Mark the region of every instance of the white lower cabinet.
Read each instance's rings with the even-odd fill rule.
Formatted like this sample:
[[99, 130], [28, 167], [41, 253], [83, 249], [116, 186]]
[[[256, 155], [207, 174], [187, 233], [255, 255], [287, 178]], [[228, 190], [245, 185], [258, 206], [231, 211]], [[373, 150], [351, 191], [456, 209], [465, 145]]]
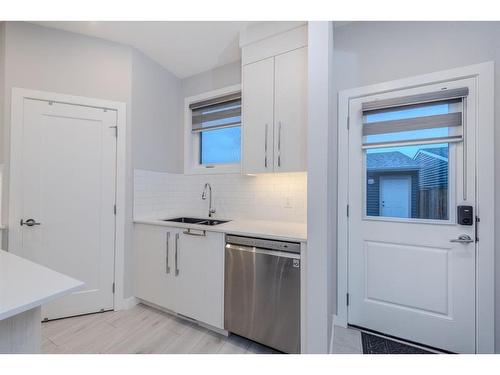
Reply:
[[150, 225], [136, 224], [134, 232], [135, 276], [135, 296], [141, 299], [185, 316], [218, 328], [223, 328], [223, 269], [224, 235], [220, 233]]
[[134, 275], [135, 281], [135, 296], [146, 301], [150, 302], [170, 310], [176, 310], [176, 281], [174, 275], [173, 257], [174, 253], [172, 250], [173, 243], [173, 239], [177, 230], [160, 226], [144, 225], [135, 225], [134, 230], [134, 260], [135, 270]]

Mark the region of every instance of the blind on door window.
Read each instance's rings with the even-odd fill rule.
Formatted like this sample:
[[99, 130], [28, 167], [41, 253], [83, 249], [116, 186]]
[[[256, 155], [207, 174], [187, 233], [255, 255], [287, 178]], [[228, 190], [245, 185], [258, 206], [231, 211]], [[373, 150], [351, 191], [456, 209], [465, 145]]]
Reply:
[[468, 88], [460, 88], [407, 96], [367, 102], [362, 104], [363, 120], [363, 148], [385, 147], [394, 144], [421, 144], [459, 142], [463, 140], [464, 104], [468, 94]]
[[241, 126], [241, 93], [236, 93], [216, 98], [190, 104], [189, 108], [192, 110], [192, 131], [193, 133], [213, 130], [238, 126]]

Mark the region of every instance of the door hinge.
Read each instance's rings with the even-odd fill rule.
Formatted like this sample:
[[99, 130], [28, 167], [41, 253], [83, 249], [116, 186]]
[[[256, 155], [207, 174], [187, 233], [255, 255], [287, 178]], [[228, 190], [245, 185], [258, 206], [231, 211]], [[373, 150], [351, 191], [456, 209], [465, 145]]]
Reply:
[[115, 137], [118, 137], [118, 126], [111, 126], [109, 127], [115, 130]]
[[346, 305], [349, 306], [349, 293], [347, 293], [346, 296]]
[[349, 205], [347, 205], [346, 212], [348, 218], [349, 216]]
[[478, 224], [480, 221], [480, 219], [477, 215], [475, 218], [475, 241], [476, 243], [479, 242], [478, 229]]
[[349, 131], [350, 125], [350, 118], [348, 115], [347, 120], [347, 128]]
[[117, 208], [115, 203], [113, 210], [115, 216], [117, 212]]
[[115, 294], [115, 284], [113, 281], [112, 288], [112, 293]]

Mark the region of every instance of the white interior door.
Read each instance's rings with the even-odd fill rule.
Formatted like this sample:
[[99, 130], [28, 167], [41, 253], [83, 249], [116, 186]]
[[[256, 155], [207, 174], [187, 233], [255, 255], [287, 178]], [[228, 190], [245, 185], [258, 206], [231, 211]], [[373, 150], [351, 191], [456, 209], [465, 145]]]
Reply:
[[[428, 129], [418, 124], [426, 116], [440, 114], [439, 121], [447, 117], [457, 103], [453, 100], [438, 108], [439, 103], [432, 103], [427, 107], [404, 107], [388, 114], [381, 110], [368, 117], [364, 103], [388, 99], [409, 97], [443, 90], [443, 84], [390, 92], [375, 96], [352, 99], [349, 103], [349, 220], [348, 323], [354, 325], [429, 346], [459, 353], [475, 353], [475, 221], [470, 225], [458, 225], [457, 220], [457, 205], [471, 205], [475, 211], [475, 128], [475, 88], [473, 79], [446, 83], [446, 90], [468, 87], [468, 95], [461, 110], [462, 118], [459, 126], [448, 126], [446, 122], [439, 128]], [[404, 120], [405, 116], [419, 119], [411, 122], [414, 130], [394, 132], [394, 128], [406, 122], [381, 122], [378, 128], [370, 126], [370, 121], [381, 121], [386, 120]], [[472, 242], [452, 242], [460, 236], [469, 236]]]
[[114, 127], [117, 121], [117, 111], [38, 100], [24, 99], [22, 143], [18, 143], [21, 150], [11, 150], [22, 155], [19, 175], [22, 180], [21, 191], [16, 191], [18, 223], [18, 228], [11, 228], [10, 251], [84, 282], [85, 288], [42, 307], [42, 317], [50, 319], [112, 309], [113, 305], [114, 258], [115, 236], [115, 218], [116, 136]]

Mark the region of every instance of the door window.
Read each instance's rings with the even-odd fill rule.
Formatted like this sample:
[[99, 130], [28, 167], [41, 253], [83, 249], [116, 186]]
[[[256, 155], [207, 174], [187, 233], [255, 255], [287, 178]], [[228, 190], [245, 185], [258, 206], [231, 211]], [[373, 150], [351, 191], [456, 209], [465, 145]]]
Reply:
[[460, 88], [381, 100], [373, 100], [362, 104], [363, 123], [362, 128], [365, 175], [365, 213], [367, 217], [381, 217], [435, 220], [450, 220], [450, 148], [455, 144], [463, 141], [464, 117], [464, 101], [468, 93], [468, 88]]
[[419, 219], [440, 220], [449, 220], [450, 195], [448, 186], [449, 182], [449, 143], [441, 144], [423, 144], [369, 149], [365, 151], [366, 191], [366, 215], [373, 217], [385, 217]]

